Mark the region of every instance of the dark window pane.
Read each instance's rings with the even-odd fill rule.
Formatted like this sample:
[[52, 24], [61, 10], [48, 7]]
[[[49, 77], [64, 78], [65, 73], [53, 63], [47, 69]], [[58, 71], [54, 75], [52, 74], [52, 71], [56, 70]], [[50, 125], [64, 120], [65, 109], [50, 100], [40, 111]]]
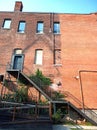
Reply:
[[55, 22], [53, 26], [53, 32], [56, 33], [60, 33], [60, 23], [59, 22]]
[[25, 25], [26, 25], [25, 21], [20, 21], [19, 23], [18, 32], [24, 33], [25, 31]]
[[44, 22], [37, 22], [37, 33], [43, 33], [43, 25], [44, 27], [43, 23]]

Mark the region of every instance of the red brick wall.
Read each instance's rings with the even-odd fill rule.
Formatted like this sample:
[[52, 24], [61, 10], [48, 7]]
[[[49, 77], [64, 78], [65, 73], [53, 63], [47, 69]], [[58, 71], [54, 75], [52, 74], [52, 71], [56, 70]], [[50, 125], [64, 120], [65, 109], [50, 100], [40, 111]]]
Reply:
[[[79, 71], [82, 70], [97, 70], [97, 21], [97, 17], [95, 14], [85, 15], [72, 15], [68, 14], [66, 15], [62, 14], [64, 15], [60, 15], [61, 25], [61, 34], [62, 52], [62, 75], [63, 85], [64, 91], [68, 91], [74, 96], [81, 100], [81, 93], [80, 80], [75, 78], [77, 76], [79, 76]], [[84, 100], [85, 104], [89, 107], [93, 108], [97, 108], [97, 101], [96, 103], [97, 96], [96, 92], [97, 82], [97, 73], [92, 73], [92, 77], [91, 75], [90, 77], [91, 73], [88, 72], [85, 77], [84, 73], [83, 72], [84, 77], [82, 79], [82, 83]]]
[[[40, 13], [29, 13], [17, 11], [13, 12], [0, 12], [0, 72], [1, 74], [5, 73], [6, 69], [7, 62], [10, 62], [13, 51], [16, 48], [21, 48], [25, 57], [24, 58], [24, 67], [23, 71], [27, 74], [29, 75], [36, 71], [38, 68], [47, 76], [51, 77], [55, 83], [62, 82], [62, 87], [60, 87], [61, 91], [66, 91], [68, 92], [77, 98], [81, 101], [81, 95], [82, 97], [80, 82], [79, 77], [77, 80], [75, 76], [79, 76], [79, 71], [82, 70], [97, 70], [97, 61], [96, 63], [97, 55], [97, 15], [93, 14], [86, 15], [70, 14], [62, 14]], [[86, 72], [88, 73], [82, 73], [82, 84], [83, 90], [84, 102], [88, 107], [93, 108], [97, 108], [97, 104], [96, 100], [97, 96], [96, 92], [97, 82], [96, 78], [97, 78], [96, 73], [92, 73]], [[43, 65], [36, 65], [34, 64], [35, 52], [36, 49], [43, 49]], [[61, 58], [62, 66], [58, 66], [54, 65], [54, 49], [60, 49], [61, 51]], [[53, 29], [53, 21], [58, 22], [60, 22], [61, 28], [61, 33], [57, 35], [53, 35], [52, 31]], [[20, 20], [26, 21], [26, 29], [24, 35], [23, 33], [19, 33], [17, 32], [18, 26], [18, 24]], [[37, 21], [44, 21], [44, 33], [42, 34], [38, 34], [36, 33], [36, 29]], [[12, 20], [11, 29], [7, 29], [7, 30], [2, 28], [3, 20], [6, 18], [11, 18]], [[77, 105], [78, 107], [82, 107], [81, 106], [76, 104], [72, 99], [71, 101]]]
[[[31, 13], [19, 12], [15, 11], [17, 12], [0, 12], [0, 28], [1, 26], [0, 33], [0, 50], [1, 48], [0, 55], [0, 74], [5, 73], [6, 69], [7, 62], [11, 62], [11, 58], [13, 53], [13, 50], [17, 48], [21, 48], [23, 50], [24, 58], [24, 64], [23, 71], [27, 74], [29, 75], [36, 71], [38, 69], [42, 70], [43, 74], [53, 79], [60, 78], [59, 71], [59, 67], [57, 70], [54, 66], [54, 49], [60, 49], [61, 45], [60, 38], [60, 34], [55, 36], [53, 34], [51, 31], [53, 31], [53, 21], [59, 21], [59, 16], [58, 14], [42, 13]], [[43, 49], [43, 65], [36, 65], [34, 64], [35, 54], [35, 50], [38, 49]], [[36, 31], [37, 21], [43, 21], [44, 23], [44, 33], [42, 34], [37, 34]], [[26, 21], [26, 26], [25, 33], [21, 33], [17, 32], [18, 26], [20, 20]], [[11, 27], [10, 29], [6, 29], [2, 28], [2, 25], [5, 18], [9, 18], [12, 19]]]
[[22, 11], [23, 7], [22, 2], [18, 1], [16, 1], [14, 9], [14, 11]]

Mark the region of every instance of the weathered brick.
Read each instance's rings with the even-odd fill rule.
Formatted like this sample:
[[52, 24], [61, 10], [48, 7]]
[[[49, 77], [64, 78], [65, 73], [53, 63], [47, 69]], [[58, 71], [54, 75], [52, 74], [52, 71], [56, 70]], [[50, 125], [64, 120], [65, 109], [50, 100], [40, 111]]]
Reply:
[[[82, 95], [79, 75], [79, 71], [81, 70], [96, 71], [97, 69], [97, 61], [96, 63], [97, 55], [97, 16], [95, 13], [91, 14], [69, 14], [47, 13], [41, 13], [21, 12], [22, 3], [21, 2], [17, 4], [17, 8], [15, 4], [15, 11], [13, 12], [0, 12], [0, 73], [3, 74], [6, 72], [6, 68], [7, 62], [11, 62], [12, 54], [13, 54], [13, 50], [17, 48], [21, 48], [25, 57], [24, 58], [24, 67], [23, 71], [28, 75], [32, 74], [33, 73], [38, 69], [42, 70], [43, 74], [47, 76], [51, 77], [55, 84], [56, 84], [61, 81], [62, 85], [60, 88], [61, 91], [68, 91], [70, 95], [75, 96], [78, 100], [82, 101]], [[83, 72], [82, 75], [82, 86], [83, 90], [84, 102], [88, 107], [95, 109], [97, 109], [97, 101], [96, 103], [97, 96], [96, 92], [97, 82], [97, 73], [95, 72]], [[43, 49], [43, 65], [36, 65], [34, 64], [35, 52], [36, 49]], [[61, 61], [62, 65], [54, 65], [54, 49], [60, 49], [61, 51]], [[37, 34], [36, 31], [37, 21], [43, 21], [44, 23], [44, 33], [42, 34]], [[25, 33], [19, 33], [17, 32], [19, 21], [22, 21], [26, 21], [26, 28]], [[53, 33], [53, 22], [60, 22], [60, 32], [62, 33], [55, 35]], [[11, 27], [10, 29], [3, 29], [2, 27], [3, 21], [7, 18], [12, 20]], [[75, 103], [73, 99], [74, 98], [70, 98], [72, 99], [71, 101], [79, 107], [81, 107], [81, 106]]]

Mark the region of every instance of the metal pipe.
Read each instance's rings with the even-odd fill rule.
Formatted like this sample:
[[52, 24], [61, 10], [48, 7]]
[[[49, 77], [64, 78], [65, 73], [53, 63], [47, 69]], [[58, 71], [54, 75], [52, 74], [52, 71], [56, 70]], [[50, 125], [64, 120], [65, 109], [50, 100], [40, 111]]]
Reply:
[[84, 103], [84, 99], [83, 90], [82, 81], [81, 72], [83, 71], [79, 71], [79, 76], [80, 82], [81, 92], [82, 104], [83, 112], [85, 112]]
[[85, 108], [84, 105], [85, 107], [84, 100], [84, 96], [83, 91], [82, 80], [81, 73], [85, 72], [90, 73], [88, 72], [93, 73], [97, 73], [97, 71], [93, 70], [94, 71], [90, 70], [80, 70], [79, 72], [79, 76], [81, 89], [82, 102], [82, 107], [84, 112], [85, 112]]

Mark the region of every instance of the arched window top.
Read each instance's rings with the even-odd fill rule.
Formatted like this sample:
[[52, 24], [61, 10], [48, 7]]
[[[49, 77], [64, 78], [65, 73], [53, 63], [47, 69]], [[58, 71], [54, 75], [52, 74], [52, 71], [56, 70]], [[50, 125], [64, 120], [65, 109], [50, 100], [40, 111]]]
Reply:
[[21, 48], [18, 48], [14, 49], [14, 54], [22, 54], [22, 49]]

